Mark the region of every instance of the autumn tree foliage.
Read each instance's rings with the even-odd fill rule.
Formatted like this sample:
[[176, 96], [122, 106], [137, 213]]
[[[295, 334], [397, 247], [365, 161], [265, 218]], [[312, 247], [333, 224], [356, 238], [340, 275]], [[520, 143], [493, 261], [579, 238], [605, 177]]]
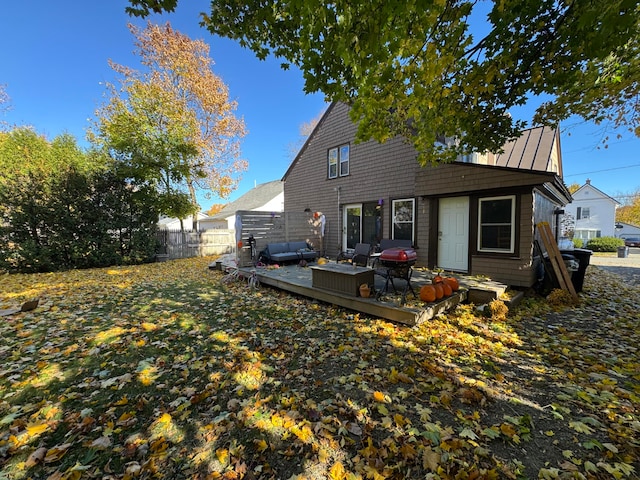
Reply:
[[[639, 8], [637, 0], [611, 0], [606, 3], [552, 0], [494, 0], [490, 2], [451, 0], [392, 2], [377, 0], [322, 1], [250, 0], [210, 2], [210, 12], [203, 12], [203, 25], [213, 34], [234, 39], [263, 59], [270, 55], [283, 59], [283, 68], [293, 64], [303, 71], [306, 92], [323, 92], [329, 100], [350, 103], [352, 119], [358, 122], [358, 139], [383, 141], [399, 134], [408, 137], [426, 162], [446, 161], [471, 151], [499, 151], [506, 141], [518, 135], [525, 122], [509, 117], [509, 110], [539, 96], [542, 100], [532, 120], [537, 123], [554, 124], [573, 115], [630, 129], [640, 136], [640, 65]], [[179, 0], [129, 0], [128, 13], [141, 16], [174, 10]], [[445, 146], [437, 139], [453, 137], [458, 140]]]
[[640, 189], [636, 193], [631, 196], [631, 200], [627, 204], [622, 206], [616, 210], [616, 222], [622, 222], [627, 223], [633, 225], [640, 226]]
[[108, 84], [109, 101], [98, 110], [96, 123], [89, 136], [95, 143], [109, 150], [113, 156], [129, 168], [129, 174], [137, 183], [150, 185], [158, 190], [162, 213], [182, 219], [198, 211], [197, 190], [204, 189], [224, 198], [232, 192], [239, 180], [239, 175], [248, 165], [240, 157], [240, 140], [245, 134], [244, 122], [235, 116], [236, 103], [230, 100], [227, 86], [212, 70], [213, 61], [209, 56], [209, 47], [203, 41], [191, 39], [175, 30], [168, 24], [160, 26], [149, 23], [143, 30], [130, 25], [143, 69], [138, 70], [111, 62], [111, 66], [120, 77], [119, 89], [115, 84]]

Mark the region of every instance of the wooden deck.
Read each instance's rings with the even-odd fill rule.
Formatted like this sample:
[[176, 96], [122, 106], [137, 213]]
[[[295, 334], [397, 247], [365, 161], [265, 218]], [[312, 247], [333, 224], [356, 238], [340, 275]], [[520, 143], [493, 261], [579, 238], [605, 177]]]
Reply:
[[[481, 294], [481, 298], [495, 298], [506, 289], [506, 285], [456, 275], [461, 285], [460, 290], [447, 298], [437, 302], [425, 303], [413, 298], [411, 293], [407, 293], [407, 302], [403, 306], [401, 294], [395, 294], [390, 286], [390, 292], [383, 293], [378, 297], [365, 298], [354, 296], [312, 286], [312, 268], [291, 265], [278, 268], [240, 268], [240, 272], [247, 277], [255, 270], [261, 284], [266, 285], [370, 315], [412, 326], [422, 323], [466, 300], [471, 296]], [[426, 270], [416, 268], [413, 273], [411, 283], [417, 295], [424, 284], [431, 283], [432, 274]], [[375, 274], [375, 290], [380, 291], [384, 286], [384, 278]], [[404, 281], [397, 280], [398, 291], [404, 286]]]

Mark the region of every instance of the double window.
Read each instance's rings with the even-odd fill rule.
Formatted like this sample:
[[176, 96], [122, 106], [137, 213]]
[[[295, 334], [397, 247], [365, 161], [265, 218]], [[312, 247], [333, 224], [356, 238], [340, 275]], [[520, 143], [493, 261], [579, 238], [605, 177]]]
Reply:
[[335, 147], [328, 150], [328, 178], [335, 178], [349, 175], [349, 160], [350, 152], [349, 143], [338, 147]]
[[515, 196], [499, 196], [479, 199], [478, 251], [483, 252], [510, 253], [514, 253], [515, 249]]

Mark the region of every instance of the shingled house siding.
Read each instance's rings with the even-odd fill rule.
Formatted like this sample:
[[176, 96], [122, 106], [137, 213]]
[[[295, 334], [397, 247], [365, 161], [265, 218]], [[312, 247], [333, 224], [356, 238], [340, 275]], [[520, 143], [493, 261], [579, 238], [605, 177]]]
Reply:
[[[469, 197], [469, 273], [489, 276], [496, 280], [516, 286], [530, 286], [535, 282], [532, 249], [534, 224], [543, 219], [553, 222], [553, 207], [566, 204], [570, 195], [556, 171], [561, 172], [560, 147], [556, 131], [537, 128], [526, 131], [518, 140], [505, 144], [504, 153], [485, 157], [487, 164], [457, 162], [433, 167], [420, 167], [416, 161], [417, 153], [404, 139], [397, 137], [383, 144], [372, 141], [355, 143], [357, 127], [351, 121], [348, 107], [343, 104], [332, 104], [284, 176], [285, 211], [321, 212], [326, 218], [324, 245], [326, 255], [333, 258], [342, 250], [342, 215], [346, 204], [382, 203], [383, 238], [392, 238], [391, 212], [393, 199], [415, 199], [415, 230], [414, 243], [418, 254], [417, 265], [433, 268], [437, 262], [438, 234], [438, 214], [440, 199], [447, 197]], [[516, 199], [518, 227], [514, 254], [477, 253], [478, 204], [480, 198], [513, 194]], [[328, 150], [346, 144], [350, 146], [350, 175], [333, 179], [328, 178]], [[539, 194], [547, 195], [547, 202], [535, 201]]]
[[[520, 195], [520, 209], [518, 213], [519, 227], [519, 239], [514, 256], [498, 255], [483, 255], [477, 254], [472, 256], [471, 269], [471, 274], [478, 275], [486, 275], [495, 280], [509, 285], [529, 287], [535, 282], [535, 271], [531, 262], [533, 235], [533, 197], [531, 193]], [[473, 238], [471, 242], [476, 242], [478, 238]]]
[[[325, 246], [327, 255], [333, 258], [342, 250], [341, 221], [343, 204], [383, 201], [383, 237], [390, 237], [390, 218], [391, 200], [401, 198], [415, 198], [414, 181], [418, 167], [415, 151], [399, 137], [382, 144], [372, 141], [357, 143], [353, 141], [357, 128], [350, 120], [348, 107], [342, 104], [334, 104], [295, 161], [295, 168], [290, 168], [285, 177], [285, 211], [309, 209], [323, 213], [326, 219]], [[329, 179], [327, 171], [327, 153], [330, 148], [337, 147], [346, 143], [350, 144], [350, 172], [348, 176]], [[335, 208], [339, 194], [340, 206]]]

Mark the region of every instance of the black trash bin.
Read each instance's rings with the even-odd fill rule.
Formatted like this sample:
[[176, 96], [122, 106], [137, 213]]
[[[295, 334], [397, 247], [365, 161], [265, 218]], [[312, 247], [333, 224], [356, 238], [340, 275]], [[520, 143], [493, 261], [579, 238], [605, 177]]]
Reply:
[[562, 255], [568, 254], [573, 256], [579, 264], [578, 270], [574, 272], [571, 277], [572, 283], [576, 292], [581, 292], [583, 288], [584, 278], [586, 270], [590, 262], [590, 258], [593, 252], [590, 250], [578, 248], [574, 248], [573, 250], [561, 250]]

